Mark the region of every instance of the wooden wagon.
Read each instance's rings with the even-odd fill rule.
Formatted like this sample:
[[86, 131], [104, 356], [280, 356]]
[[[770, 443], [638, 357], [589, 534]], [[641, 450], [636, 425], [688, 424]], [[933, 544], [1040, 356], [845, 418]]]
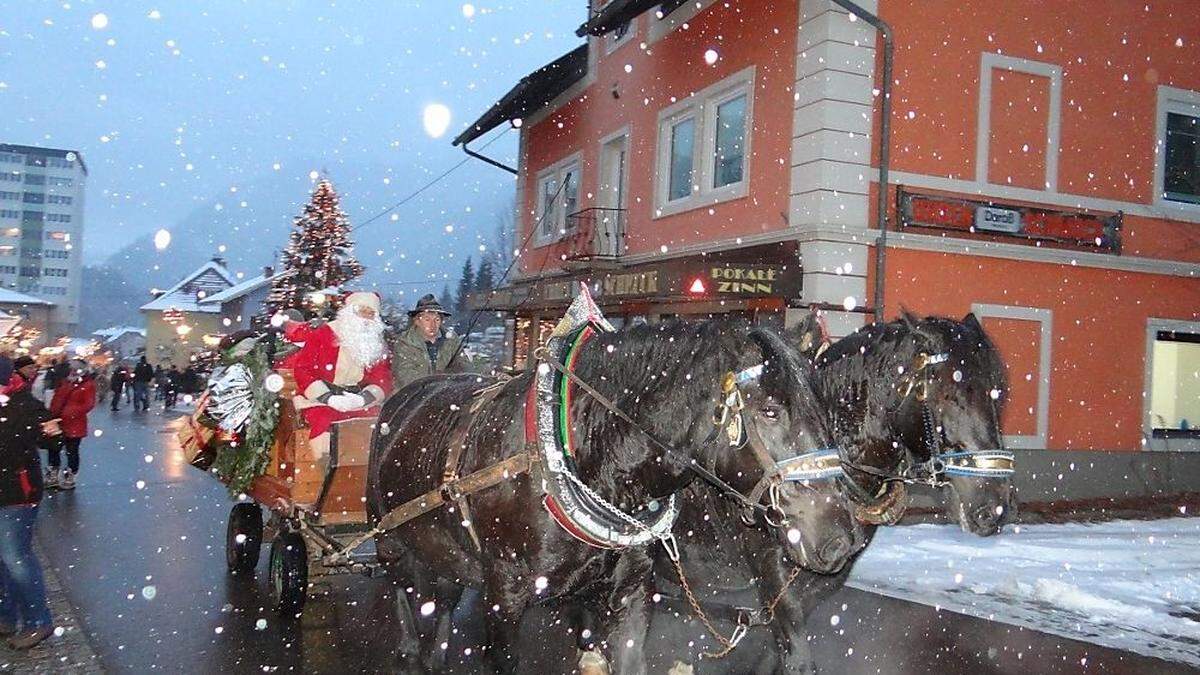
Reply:
[[[284, 388], [279, 392], [281, 411], [267, 466], [245, 492], [250, 499], [233, 505], [227, 525], [226, 556], [229, 570], [236, 574], [254, 574], [264, 542], [270, 544], [268, 569], [273, 608], [282, 616], [295, 617], [302, 611], [310, 581], [322, 576], [344, 573], [374, 574], [378, 569], [372, 541], [352, 542], [369, 530], [365, 493], [371, 438], [376, 419], [364, 418], [335, 423], [331, 429], [327, 462], [316, 458], [304, 419], [293, 402], [295, 386], [290, 370], [277, 370], [284, 379]], [[195, 418], [183, 433], [198, 434]], [[269, 515], [264, 523], [263, 508]]]

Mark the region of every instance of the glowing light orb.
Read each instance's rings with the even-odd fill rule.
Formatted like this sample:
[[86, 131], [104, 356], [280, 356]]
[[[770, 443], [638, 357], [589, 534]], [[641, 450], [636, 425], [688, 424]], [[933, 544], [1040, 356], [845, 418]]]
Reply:
[[474, 5], [470, 3], [463, 3], [461, 10], [464, 18], [470, 19], [474, 17], [476, 13], [476, 9]]
[[101, 30], [107, 27], [109, 23], [109, 20], [106, 14], [102, 13], [97, 13], [91, 17], [91, 27], [96, 30]]
[[704, 59], [706, 64], [711, 65], [715, 64], [718, 60], [719, 56], [717, 51], [713, 49], [707, 49], [704, 54]]
[[423, 112], [423, 124], [425, 132], [432, 138], [439, 138], [445, 133], [449, 126], [451, 121], [451, 113], [448, 107], [439, 103], [434, 103], [426, 106]]

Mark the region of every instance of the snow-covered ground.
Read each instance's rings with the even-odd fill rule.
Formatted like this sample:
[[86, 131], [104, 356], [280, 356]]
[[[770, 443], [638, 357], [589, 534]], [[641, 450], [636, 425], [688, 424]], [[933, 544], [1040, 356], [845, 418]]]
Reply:
[[971, 615], [1200, 667], [1200, 518], [1180, 518], [1154, 521], [1117, 521], [1099, 524], [1024, 525], [988, 539], [961, 532], [957, 526], [927, 525], [880, 528], [874, 541], [856, 564], [848, 584], [862, 589]]

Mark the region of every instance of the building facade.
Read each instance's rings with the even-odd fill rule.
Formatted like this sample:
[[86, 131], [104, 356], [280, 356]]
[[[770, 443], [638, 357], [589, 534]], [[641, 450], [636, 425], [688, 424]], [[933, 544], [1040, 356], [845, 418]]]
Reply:
[[[521, 276], [487, 302], [512, 314], [518, 364], [583, 282], [617, 319], [735, 312], [784, 324], [812, 305], [824, 308], [830, 331], [843, 336], [877, 316], [893, 319], [901, 310], [958, 317], [974, 311], [1005, 355], [1010, 385], [1002, 424], [1011, 447], [1116, 450], [1200, 448], [1200, 166], [1200, 25], [1192, 2], [1171, 0], [1154, 4], [1014, 1], [1003, 5], [974, 1], [861, 0], [858, 17], [834, 0], [649, 2], [634, 0], [595, 1], [579, 32], [587, 44], [527, 77], [454, 141], [466, 145], [502, 124], [520, 127], [517, 222]], [[888, 28], [892, 47], [884, 40], [875, 18]]]
[[87, 169], [81, 154], [76, 151], [0, 143], [0, 285], [54, 303], [49, 330], [54, 335], [69, 335], [78, 324], [80, 308], [84, 205]]

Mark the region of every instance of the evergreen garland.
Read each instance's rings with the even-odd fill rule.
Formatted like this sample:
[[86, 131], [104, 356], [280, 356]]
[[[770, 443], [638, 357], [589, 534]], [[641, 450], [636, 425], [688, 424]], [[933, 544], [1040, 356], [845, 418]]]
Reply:
[[231, 495], [236, 496], [246, 491], [255, 478], [263, 474], [269, 461], [280, 413], [280, 406], [278, 393], [267, 388], [267, 379], [273, 372], [273, 348], [270, 337], [258, 341], [250, 351], [228, 364], [241, 363], [251, 374], [252, 409], [242, 428], [238, 429], [231, 439], [219, 443], [212, 470], [227, 484]]

